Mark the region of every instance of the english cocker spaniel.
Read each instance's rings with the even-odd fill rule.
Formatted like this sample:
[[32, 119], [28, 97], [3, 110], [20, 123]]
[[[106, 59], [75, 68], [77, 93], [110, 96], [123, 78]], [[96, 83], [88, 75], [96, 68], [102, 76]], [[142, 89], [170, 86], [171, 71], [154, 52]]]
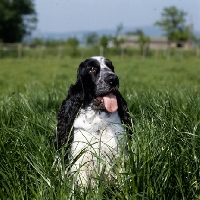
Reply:
[[86, 185], [90, 179], [104, 169], [104, 173], [109, 173], [109, 170], [114, 162], [114, 160], [120, 153], [121, 148], [124, 144], [127, 132], [124, 127], [129, 127], [131, 124], [131, 120], [126, 102], [119, 91], [119, 80], [114, 71], [114, 67], [111, 61], [101, 56], [96, 56], [85, 60], [79, 66], [77, 74], [77, 80], [75, 84], [71, 85], [66, 98], [63, 102], [57, 116], [58, 123], [57, 126], [57, 131], [54, 137], [55, 148], [59, 149], [64, 143], [68, 148], [68, 159], [73, 164], [70, 171], [77, 174], [77, 182]]

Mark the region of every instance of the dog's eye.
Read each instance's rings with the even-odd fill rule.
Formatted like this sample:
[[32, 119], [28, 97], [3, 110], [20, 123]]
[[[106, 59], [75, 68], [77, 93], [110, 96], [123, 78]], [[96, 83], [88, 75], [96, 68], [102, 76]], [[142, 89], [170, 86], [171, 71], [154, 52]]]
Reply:
[[91, 73], [95, 73], [96, 71], [97, 70], [93, 67], [91, 68], [90, 68], [89, 72]]

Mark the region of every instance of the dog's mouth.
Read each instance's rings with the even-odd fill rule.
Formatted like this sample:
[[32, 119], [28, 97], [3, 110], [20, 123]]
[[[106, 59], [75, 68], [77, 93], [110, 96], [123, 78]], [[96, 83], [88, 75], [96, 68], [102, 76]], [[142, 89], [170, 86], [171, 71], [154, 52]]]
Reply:
[[93, 101], [93, 108], [95, 109], [106, 110], [108, 112], [115, 112], [118, 108], [117, 100], [116, 96], [112, 93], [109, 93], [103, 96], [97, 96]]

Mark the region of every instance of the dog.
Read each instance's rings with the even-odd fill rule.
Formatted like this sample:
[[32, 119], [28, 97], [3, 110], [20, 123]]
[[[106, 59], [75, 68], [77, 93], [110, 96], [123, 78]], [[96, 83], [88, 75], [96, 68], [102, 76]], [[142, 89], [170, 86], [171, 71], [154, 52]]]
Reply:
[[[91, 178], [103, 171], [108, 175], [115, 158], [119, 156], [121, 149], [124, 145], [127, 132], [125, 129], [133, 124], [131, 120], [126, 102], [119, 91], [119, 80], [114, 71], [114, 67], [111, 61], [101, 56], [96, 56], [87, 59], [80, 64], [77, 73], [77, 79], [76, 83], [70, 86], [67, 97], [62, 103], [61, 107], [57, 115], [57, 131], [54, 137], [54, 142], [56, 149], [60, 149], [65, 144], [67, 147], [67, 158], [73, 164], [70, 171], [77, 175], [77, 181], [79, 184], [86, 185]], [[97, 172], [97, 167], [99, 171]]]

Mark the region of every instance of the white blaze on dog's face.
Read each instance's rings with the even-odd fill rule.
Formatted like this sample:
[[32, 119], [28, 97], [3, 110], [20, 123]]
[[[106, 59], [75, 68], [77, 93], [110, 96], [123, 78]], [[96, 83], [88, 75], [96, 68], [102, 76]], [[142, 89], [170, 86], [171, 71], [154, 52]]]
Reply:
[[106, 65], [104, 61], [106, 59], [104, 57], [100, 56], [95, 56], [90, 58], [97, 60], [100, 64], [100, 67], [101, 69], [106, 68], [110, 69], [106, 66]]
[[114, 68], [111, 61], [100, 56], [96, 56], [91, 58], [99, 62], [100, 67], [100, 71], [98, 77], [96, 81], [96, 93], [97, 99], [101, 100], [104, 104], [108, 112], [115, 112], [117, 109], [118, 108], [116, 96], [113, 93], [118, 90], [119, 86], [119, 81], [117, 76], [114, 72]]
[[99, 65], [100, 65], [100, 69], [96, 82], [96, 95], [98, 96], [102, 96], [109, 93], [114, 92], [119, 89], [119, 80], [117, 76], [114, 72], [114, 68], [111, 61], [108, 60], [101, 56], [97, 56], [90, 58], [98, 61]]

